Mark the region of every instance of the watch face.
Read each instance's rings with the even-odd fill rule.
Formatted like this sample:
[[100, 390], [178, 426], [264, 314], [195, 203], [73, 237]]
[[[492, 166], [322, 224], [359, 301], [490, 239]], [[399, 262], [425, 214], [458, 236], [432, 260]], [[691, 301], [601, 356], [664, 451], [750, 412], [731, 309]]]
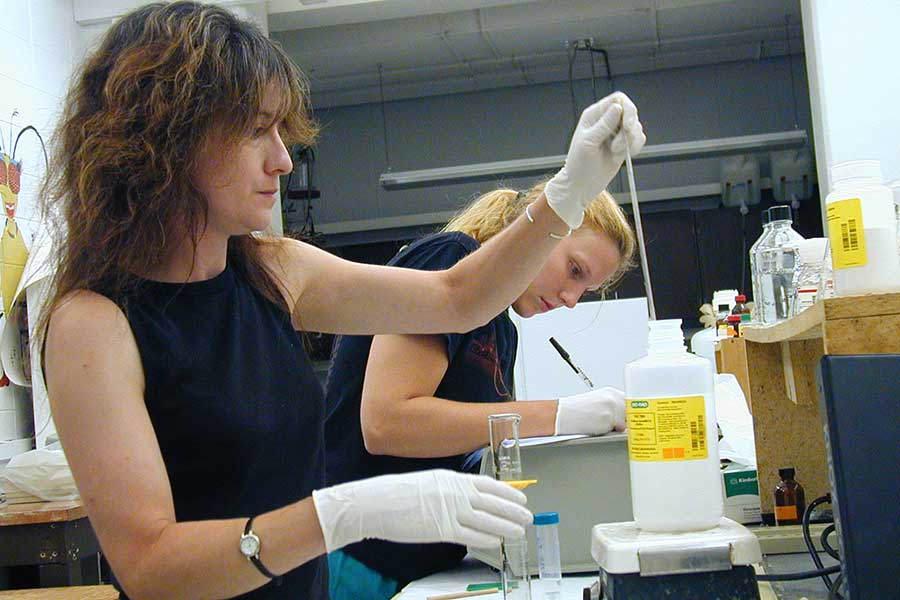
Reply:
[[259, 550], [259, 538], [255, 535], [243, 535], [240, 541], [240, 549], [243, 555], [249, 557], [257, 555]]

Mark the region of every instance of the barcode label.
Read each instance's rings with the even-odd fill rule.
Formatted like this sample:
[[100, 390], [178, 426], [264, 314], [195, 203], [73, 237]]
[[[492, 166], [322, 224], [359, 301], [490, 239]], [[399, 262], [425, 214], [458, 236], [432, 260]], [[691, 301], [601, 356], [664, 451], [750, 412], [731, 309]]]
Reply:
[[847, 268], [865, 266], [868, 262], [866, 247], [866, 237], [861, 204], [861, 200], [856, 197], [830, 203], [827, 207], [827, 218], [828, 232], [831, 242], [833, 266], [837, 270]]
[[844, 252], [849, 252], [858, 251], [859, 247], [859, 240], [858, 227], [856, 219], [851, 219], [841, 224], [841, 228], [842, 248]]

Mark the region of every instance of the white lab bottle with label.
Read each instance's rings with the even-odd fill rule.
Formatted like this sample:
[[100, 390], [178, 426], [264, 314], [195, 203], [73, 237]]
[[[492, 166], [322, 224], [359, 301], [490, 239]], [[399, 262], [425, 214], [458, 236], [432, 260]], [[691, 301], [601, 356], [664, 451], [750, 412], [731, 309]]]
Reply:
[[884, 292], [900, 291], [900, 257], [898, 253], [896, 214], [891, 190], [882, 181], [880, 162], [876, 160], [858, 160], [838, 163], [831, 167], [833, 189], [826, 197], [825, 204], [834, 278], [834, 292], [839, 296]]
[[687, 352], [684, 346], [680, 320], [650, 321], [648, 355], [625, 365], [626, 410], [633, 514], [638, 527], [647, 531], [668, 532], [704, 530], [717, 526], [723, 515], [723, 479], [720, 471], [716, 426], [713, 370], [710, 361]]

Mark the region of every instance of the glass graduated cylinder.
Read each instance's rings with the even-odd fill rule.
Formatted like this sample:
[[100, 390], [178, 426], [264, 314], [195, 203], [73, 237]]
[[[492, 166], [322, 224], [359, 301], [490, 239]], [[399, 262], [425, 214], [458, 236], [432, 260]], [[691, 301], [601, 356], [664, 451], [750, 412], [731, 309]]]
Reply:
[[489, 429], [493, 474], [494, 478], [501, 481], [519, 481], [523, 479], [518, 430], [521, 416], [517, 414], [509, 414], [489, 415]]
[[527, 562], [527, 542], [525, 537], [515, 539], [505, 538], [501, 547], [503, 567], [501, 577], [502, 596], [504, 600], [532, 600], [531, 580]]

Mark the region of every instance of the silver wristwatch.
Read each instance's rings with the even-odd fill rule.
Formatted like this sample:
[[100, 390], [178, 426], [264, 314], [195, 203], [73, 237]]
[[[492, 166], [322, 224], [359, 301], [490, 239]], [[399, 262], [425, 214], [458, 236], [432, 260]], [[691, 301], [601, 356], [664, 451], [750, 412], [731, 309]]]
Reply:
[[259, 557], [261, 542], [259, 536], [251, 530], [254, 517], [250, 517], [245, 526], [244, 531], [240, 539], [239, 547], [242, 554], [265, 576], [270, 579], [275, 579], [277, 576], [267, 569], [262, 563]]

